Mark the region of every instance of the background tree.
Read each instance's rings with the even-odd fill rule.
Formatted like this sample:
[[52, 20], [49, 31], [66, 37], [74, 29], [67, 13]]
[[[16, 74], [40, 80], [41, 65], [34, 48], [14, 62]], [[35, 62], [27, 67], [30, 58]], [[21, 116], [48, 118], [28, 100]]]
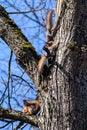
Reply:
[[[86, 55], [87, 51], [86, 46], [87, 48], [86, 40], [87, 42], [87, 23], [87, 0], [69, 0], [63, 0], [65, 1], [59, 0], [61, 1], [57, 1], [56, 12], [56, 19], [58, 19], [58, 22], [60, 26], [60, 28], [55, 37], [55, 41], [59, 41], [59, 45], [56, 56], [55, 60], [52, 65], [54, 65], [53, 66], [50, 71], [50, 75], [46, 74], [44, 78], [44, 75], [41, 76], [40, 81], [39, 78], [37, 68], [37, 63], [39, 59], [39, 57], [34, 49], [14, 23], [8, 18], [8, 16], [7, 11], [6, 13], [2, 7], [0, 10], [0, 22], [1, 29], [0, 32], [1, 38], [9, 45], [11, 49], [15, 54], [18, 62], [23, 68], [27, 73], [33, 81], [38, 90], [39, 97], [41, 104], [40, 102], [41, 107], [40, 116], [38, 117], [29, 116], [29, 117], [25, 115], [20, 112], [13, 111], [1, 108], [0, 115], [0, 117], [8, 119], [12, 119], [12, 121], [17, 120], [31, 124], [37, 126], [42, 130], [69, 130], [67, 129], [76, 130], [86, 130], [87, 126], [86, 125], [87, 119], [86, 115], [87, 111], [87, 93], [86, 91], [87, 81], [86, 77], [87, 73], [87, 65], [86, 61], [87, 61]], [[5, 36], [4, 34], [5, 31]], [[20, 38], [19, 36], [20, 33]]]

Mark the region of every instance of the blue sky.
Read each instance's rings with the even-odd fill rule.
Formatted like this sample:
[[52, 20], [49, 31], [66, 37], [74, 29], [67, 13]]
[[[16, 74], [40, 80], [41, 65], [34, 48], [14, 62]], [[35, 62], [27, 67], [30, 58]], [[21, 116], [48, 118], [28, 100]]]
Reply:
[[[11, 75], [13, 75], [12, 79], [10, 79], [9, 88], [9, 90], [11, 98], [11, 105], [12, 109], [17, 110], [22, 110], [23, 104], [23, 99], [26, 99], [35, 98], [36, 94], [35, 93], [35, 88], [32, 82], [22, 68], [17, 64], [15, 59], [16, 59], [15, 55], [13, 53], [12, 57], [11, 68]], [[42, 47], [44, 46], [45, 42], [45, 33], [46, 29], [45, 27], [38, 26], [40, 25], [33, 20], [36, 20], [35, 15], [34, 17], [33, 13], [28, 13], [26, 14], [11, 14], [9, 15], [15, 22], [22, 31], [23, 33], [36, 49], [37, 53], [42, 54], [43, 54], [43, 50]], [[10, 55], [10, 51], [9, 47], [5, 44], [3, 40], [0, 39], [0, 103], [2, 103], [2, 106], [7, 108], [9, 107], [8, 102], [8, 91], [5, 91], [7, 82], [8, 84], [8, 63]], [[38, 9], [43, 8], [43, 10], [37, 11], [36, 13], [39, 19], [40, 23], [43, 23], [43, 26], [45, 25], [46, 12], [50, 9], [54, 9], [55, 5], [54, 1], [52, 0], [47, 0], [47, 2], [45, 6], [44, 4], [44, 7], [40, 4], [39, 8], [38, 6], [38, 2], [39, 4], [40, 0], [33, 1], [29, 0], [26, 0], [31, 6]], [[8, 12], [17, 12], [18, 10], [23, 11], [25, 11], [30, 10], [28, 6], [28, 5], [25, 4], [24, 0], [0, 0], [0, 4], [4, 7], [5, 7]], [[5, 93], [4, 97], [4, 100], [2, 97], [2, 92], [4, 92], [5, 92]], [[28, 130], [28, 128], [26, 127], [22, 130]], [[19, 107], [16, 101], [17, 98], [19, 105]], [[0, 122], [0, 126], [3, 125], [2, 122]], [[45, 2], [46, 0], [42, 0], [42, 2]], [[10, 128], [9, 130], [13, 129], [10, 127], [9, 127]], [[18, 78], [15, 76], [19, 76]], [[23, 80], [20, 79], [23, 78]], [[24, 81], [26, 80], [27, 82]], [[5, 130], [4, 128], [3, 130]]]

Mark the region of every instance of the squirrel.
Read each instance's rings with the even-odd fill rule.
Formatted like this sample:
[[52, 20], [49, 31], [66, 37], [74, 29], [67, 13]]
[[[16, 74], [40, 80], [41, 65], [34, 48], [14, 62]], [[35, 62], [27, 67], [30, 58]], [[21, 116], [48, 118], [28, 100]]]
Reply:
[[46, 43], [47, 43], [52, 40], [51, 30], [52, 28], [52, 24], [53, 26], [52, 21], [52, 15], [54, 11], [55, 10], [50, 10], [47, 15], [46, 18]]
[[43, 69], [47, 59], [48, 58], [48, 54], [46, 52], [41, 58], [38, 63], [38, 72], [41, 73], [43, 72]]
[[53, 37], [54, 37], [57, 31], [60, 27], [58, 24], [58, 20], [57, 19], [56, 25], [53, 26], [52, 21], [52, 15], [54, 11], [55, 10], [50, 10], [47, 15], [46, 18], [46, 44], [49, 44], [50, 41], [53, 41]]
[[43, 71], [43, 69], [47, 59], [51, 56], [51, 57], [55, 55], [55, 51], [59, 44], [58, 42], [54, 43], [54, 38], [53, 40], [54, 34], [59, 28], [58, 24], [57, 26], [56, 24], [53, 28], [52, 23], [52, 14], [54, 11], [55, 10], [50, 10], [47, 15], [46, 20], [46, 43], [44, 47], [43, 46], [43, 50], [45, 50], [45, 53], [41, 58], [38, 63], [38, 69], [39, 73], [42, 73]]
[[[50, 58], [50, 57], [54, 57], [55, 55], [55, 51], [57, 48], [59, 44], [59, 42], [54, 43], [51, 41], [52, 42], [51, 45], [46, 46], [45, 49], [46, 52], [45, 53], [41, 58], [38, 63], [38, 69], [39, 73], [42, 73], [44, 68], [44, 66], [46, 62], [46, 60]], [[50, 61], [50, 60], [49, 59], [49, 61]]]
[[23, 100], [24, 102], [24, 106], [22, 112], [27, 114], [30, 115], [36, 115], [40, 110], [40, 105], [39, 100], [35, 99], [37, 100]]

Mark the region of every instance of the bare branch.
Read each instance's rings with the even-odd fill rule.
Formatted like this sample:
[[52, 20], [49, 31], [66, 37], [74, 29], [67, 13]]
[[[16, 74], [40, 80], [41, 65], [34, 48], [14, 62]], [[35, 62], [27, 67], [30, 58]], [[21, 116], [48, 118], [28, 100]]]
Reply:
[[19, 111], [11, 110], [2, 108], [1, 106], [0, 108], [0, 118], [11, 119], [15, 121], [20, 121], [26, 123], [28, 123], [34, 126], [38, 127], [39, 122], [40, 124], [38, 117], [34, 116], [29, 116]]
[[8, 104], [10, 109], [11, 109], [10, 96], [11, 96], [10, 93], [10, 85], [11, 73], [11, 64], [13, 52], [11, 50], [10, 54], [8, 66], [8, 79], [7, 83], [8, 93]]
[[39, 74], [37, 72], [37, 65], [39, 58], [39, 57], [36, 52], [34, 48], [30, 42], [28, 42], [27, 38], [23, 35], [21, 31], [18, 27], [14, 22], [14, 21], [9, 18], [8, 14], [2, 6], [0, 6], [0, 36], [8, 45], [14, 53], [16, 55], [16, 59], [19, 64], [27, 73], [33, 81], [36, 86], [37, 86], [36, 83], [36, 78], [37, 76], [35, 75]]
[[33, 12], [40, 11], [42, 9], [32, 9], [30, 10], [24, 11], [12, 12], [8, 12], [8, 14], [21, 14]]

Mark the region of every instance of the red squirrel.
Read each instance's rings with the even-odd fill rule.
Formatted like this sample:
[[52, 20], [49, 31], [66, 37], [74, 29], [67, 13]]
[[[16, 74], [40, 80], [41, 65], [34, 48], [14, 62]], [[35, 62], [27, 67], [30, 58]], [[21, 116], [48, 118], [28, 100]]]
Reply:
[[57, 43], [50, 45], [52, 46], [49, 45], [45, 48], [46, 52], [45, 53], [41, 58], [38, 63], [38, 69], [39, 73], [42, 73], [44, 68], [44, 66], [46, 62], [47, 59], [55, 54], [55, 50], [56, 50], [59, 44], [59, 42], [55, 42]]
[[38, 69], [39, 73], [42, 73], [43, 71], [44, 66], [48, 57], [48, 54], [46, 52], [41, 58], [38, 63]]
[[58, 42], [54, 43], [53, 35], [55, 30], [57, 31], [59, 28], [57, 25], [53, 27], [52, 26], [52, 14], [54, 10], [50, 10], [47, 15], [46, 20], [46, 43], [43, 49], [45, 50], [45, 53], [41, 58], [38, 63], [38, 69], [39, 73], [42, 73], [43, 71], [43, 69], [47, 59], [51, 56], [52, 56], [59, 44]]
[[50, 10], [47, 15], [46, 18], [46, 42], [47, 44], [50, 40], [51, 42], [51, 36], [52, 38], [51, 34], [51, 30], [53, 25], [52, 22], [52, 15], [54, 10]]
[[27, 114], [30, 115], [35, 115], [39, 112], [40, 108], [40, 105], [39, 100], [35, 99], [37, 100], [24, 100], [24, 106], [22, 112]]

